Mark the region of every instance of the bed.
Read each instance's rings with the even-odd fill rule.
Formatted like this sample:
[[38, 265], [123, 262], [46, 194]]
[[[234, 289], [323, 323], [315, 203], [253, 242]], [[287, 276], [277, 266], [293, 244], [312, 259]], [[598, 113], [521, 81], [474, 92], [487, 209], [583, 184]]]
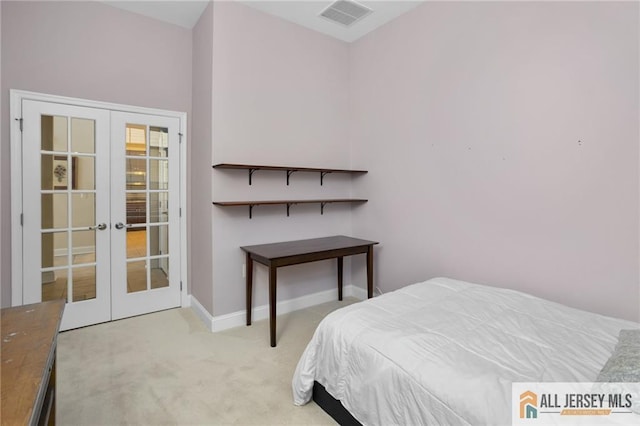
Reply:
[[452, 425], [511, 424], [511, 382], [593, 382], [613, 351], [621, 329], [638, 329], [640, 324], [578, 310], [512, 290], [491, 287], [445, 278], [435, 278], [332, 312], [321, 322], [298, 363], [292, 383], [294, 403], [301, 406], [314, 398], [328, 411], [342, 424], [389, 425], [399, 424], [408, 425], [443, 424]]

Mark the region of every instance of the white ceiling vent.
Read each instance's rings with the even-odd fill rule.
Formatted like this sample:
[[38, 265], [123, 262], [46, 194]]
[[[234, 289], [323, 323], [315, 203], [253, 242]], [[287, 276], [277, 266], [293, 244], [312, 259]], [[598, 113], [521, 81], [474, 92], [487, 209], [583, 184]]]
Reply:
[[343, 26], [349, 26], [371, 13], [372, 10], [356, 2], [348, 0], [339, 0], [333, 3], [320, 13], [320, 16]]

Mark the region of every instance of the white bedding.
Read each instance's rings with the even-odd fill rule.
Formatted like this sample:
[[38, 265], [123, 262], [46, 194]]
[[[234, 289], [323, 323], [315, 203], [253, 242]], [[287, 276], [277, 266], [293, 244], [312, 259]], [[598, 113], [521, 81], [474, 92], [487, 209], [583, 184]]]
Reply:
[[640, 324], [581, 311], [515, 291], [483, 286], [445, 278], [437, 278], [412, 285], [370, 300], [343, 308], [330, 314], [322, 321], [299, 361], [292, 383], [295, 404], [302, 405], [311, 399], [314, 379], [322, 384], [331, 395], [342, 402], [355, 418], [365, 425], [486, 424], [511, 424], [511, 382], [595, 381], [598, 373], [613, 351], [620, 329], [640, 328]]

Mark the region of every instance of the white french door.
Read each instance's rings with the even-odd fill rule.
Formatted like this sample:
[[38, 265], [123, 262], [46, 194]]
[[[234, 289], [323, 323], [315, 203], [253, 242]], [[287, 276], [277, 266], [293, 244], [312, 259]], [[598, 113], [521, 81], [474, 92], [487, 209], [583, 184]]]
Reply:
[[111, 168], [114, 172], [111, 182], [111, 217], [114, 223], [111, 242], [112, 264], [112, 318], [116, 319], [169, 308], [180, 305], [179, 246], [179, 164], [178, 159], [179, 119], [120, 112], [111, 112], [112, 163]]
[[62, 323], [63, 330], [110, 320], [110, 284], [109, 187], [110, 183], [109, 156], [109, 111], [34, 101], [23, 101], [23, 121], [28, 124], [23, 131], [23, 289], [24, 304], [65, 297], [67, 301]]
[[22, 137], [22, 300], [24, 304], [62, 298], [67, 299], [61, 329], [69, 329], [180, 306], [180, 185], [179, 118], [144, 114], [138, 114], [24, 99], [22, 103], [23, 132]]

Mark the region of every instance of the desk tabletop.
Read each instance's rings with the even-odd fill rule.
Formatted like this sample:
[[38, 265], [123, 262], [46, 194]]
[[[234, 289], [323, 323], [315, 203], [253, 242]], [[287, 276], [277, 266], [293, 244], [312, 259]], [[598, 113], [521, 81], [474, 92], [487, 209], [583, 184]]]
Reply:
[[1, 398], [2, 424], [29, 424], [32, 416], [34, 405], [41, 391], [42, 381], [46, 377], [47, 369], [56, 345], [56, 338], [65, 304], [65, 300], [56, 300], [46, 302], [1, 309], [1, 360], [2, 364], [1, 373]]
[[327, 237], [265, 244], [241, 247], [245, 252], [257, 255], [269, 259], [274, 259], [292, 256], [296, 256], [333, 250], [367, 246], [378, 244], [378, 242], [354, 238], [340, 235]]

